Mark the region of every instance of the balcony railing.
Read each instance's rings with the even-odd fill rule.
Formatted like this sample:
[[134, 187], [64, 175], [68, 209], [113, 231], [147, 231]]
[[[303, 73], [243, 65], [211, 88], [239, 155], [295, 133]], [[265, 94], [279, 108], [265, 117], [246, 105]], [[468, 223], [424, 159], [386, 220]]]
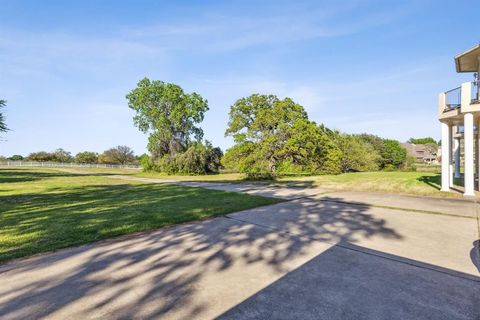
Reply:
[[480, 91], [479, 93], [480, 80], [478, 80], [472, 82], [471, 99], [471, 103], [480, 103]]
[[456, 87], [458, 88], [455, 88], [445, 92], [445, 102], [446, 106], [445, 111], [448, 111], [460, 108], [461, 104], [461, 87]]

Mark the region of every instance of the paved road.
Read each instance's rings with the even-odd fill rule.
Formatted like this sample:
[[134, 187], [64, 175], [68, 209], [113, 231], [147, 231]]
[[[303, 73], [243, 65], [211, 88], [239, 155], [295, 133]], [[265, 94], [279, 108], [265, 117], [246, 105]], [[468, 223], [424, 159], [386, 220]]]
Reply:
[[[292, 200], [271, 206], [242, 211], [211, 220], [183, 225], [96, 244], [78, 247], [11, 263], [0, 267], [0, 319], [32, 319], [37, 318], [60, 319], [128, 319], [132, 318], [199, 319], [335, 319], [480, 319], [479, 228], [474, 202], [444, 200], [440, 208], [436, 199], [352, 193], [327, 193], [323, 190], [268, 190], [245, 185], [243, 192], [272, 193]], [[205, 187], [221, 188], [212, 184]]]

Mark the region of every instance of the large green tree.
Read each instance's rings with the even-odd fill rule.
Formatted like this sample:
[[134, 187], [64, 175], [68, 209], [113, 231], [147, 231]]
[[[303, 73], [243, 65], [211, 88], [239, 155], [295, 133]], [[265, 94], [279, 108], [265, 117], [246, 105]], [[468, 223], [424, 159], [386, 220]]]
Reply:
[[369, 144], [370, 144], [379, 156], [377, 158], [377, 163], [380, 169], [392, 169], [399, 168], [404, 165], [406, 161], [407, 155], [406, 151], [397, 140], [384, 139], [375, 135], [367, 134], [363, 134], [357, 135], [360, 139]]
[[407, 156], [407, 152], [405, 148], [401, 146], [401, 145], [397, 140], [393, 140], [385, 139], [384, 141], [385, 147], [385, 151], [381, 154], [383, 162], [382, 168], [398, 168], [402, 166], [406, 162]]
[[288, 163], [302, 170], [314, 171], [319, 169], [326, 163], [322, 160], [328, 159], [326, 149], [335, 147], [329, 144], [328, 135], [318, 126], [314, 122], [309, 120], [306, 112], [303, 107], [289, 98], [281, 99], [273, 95], [252, 94], [251, 96], [239, 99], [230, 109], [228, 126], [225, 135], [234, 137], [235, 145], [227, 151], [223, 164], [253, 176], [272, 176], [276, 174], [278, 168]]
[[12, 155], [12, 156], [8, 158], [8, 160], [15, 161], [20, 161], [24, 160], [24, 157], [21, 155], [15, 154], [17, 155]]
[[378, 160], [380, 157], [379, 153], [375, 149], [372, 144], [366, 142], [360, 136], [345, 134], [339, 134], [337, 140], [337, 144], [342, 153], [341, 158], [341, 171], [344, 172], [373, 171], [378, 170]]
[[98, 160], [98, 154], [95, 152], [83, 151], [85, 152], [80, 152], [75, 155], [75, 162], [77, 163], [88, 164], [92, 164], [97, 162]]
[[4, 132], [8, 131], [8, 128], [5, 122], [5, 117], [2, 110], [6, 105], [6, 101], [4, 100], [0, 100], [0, 132]]
[[30, 161], [47, 162], [51, 161], [55, 161], [55, 157], [54, 157], [53, 153], [42, 151], [38, 152], [34, 152], [29, 154], [27, 158]]
[[97, 158], [100, 163], [111, 164], [119, 164], [123, 165], [136, 163], [137, 160], [132, 149], [127, 146], [116, 146], [118, 147], [111, 148], [105, 151]]
[[137, 127], [143, 132], [149, 134], [148, 149], [153, 159], [158, 159], [166, 155], [173, 156], [180, 152], [185, 151], [193, 140], [200, 141], [203, 136], [203, 131], [198, 125], [204, 118], [204, 114], [208, 109], [208, 102], [195, 92], [191, 93], [185, 93], [181, 87], [175, 84], [144, 78], [138, 82], [137, 87], [127, 94], [128, 106], [135, 111], [134, 122]]
[[53, 157], [53, 161], [57, 162], [61, 162], [65, 163], [72, 162], [74, 159], [71, 154], [71, 153], [61, 148], [60, 148], [58, 149], [57, 149], [52, 153]]

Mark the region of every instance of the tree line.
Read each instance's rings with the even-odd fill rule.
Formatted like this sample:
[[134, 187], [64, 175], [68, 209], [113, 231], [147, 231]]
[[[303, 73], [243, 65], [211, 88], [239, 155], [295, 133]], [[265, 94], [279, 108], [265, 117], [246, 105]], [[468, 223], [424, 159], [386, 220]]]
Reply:
[[203, 139], [203, 131], [200, 125], [208, 108], [208, 102], [197, 93], [185, 93], [181, 87], [175, 84], [144, 78], [137, 85], [126, 97], [130, 108], [135, 111], [134, 124], [144, 133], [149, 135], [147, 148], [150, 154], [140, 162], [145, 169], [169, 173], [201, 174], [218, 172], [221, 168], [244, 173], [253, 178], [272, 177], [286, 173], [335, 174], [346, 172], [407, 169], [413, 161], [397, 140], [386, 139], [370, 134], [349, 134], [334, 130], [310, 120], [304, 107], [289, 98], [281, 99], [274, 95], [254, 94], [239, 99], [230, 107], [229, 118], [226, 128], [225, 135], [233, 138], [235, 144], [223, 154], [220, 148], [212, 146], [210, 142]]
[[[334, 174], [366, 171], [412, 169], [414, 158], [408, 156], [406, 151], [397, 140], [386, 139], [370, 134], [350, 134], [334, 130], [310, 120], [304, 107], [289, 98], [281, 99], [271, 94], [254, 94], [239, 99], [230, 107], [228, 123], [226, 125], [225, 136], [233, 138], [234, 144], [224, 152], [205, 139], [203, 130], [200, 126], [205, 114], [209, 110], [208, 101], [196, 92], [187, 93], [178, 85], [161, 81], [144, 78], [126, 96], [129, 108], [135, 111], [134, 124], [142, 132], [148, 135], [148, 155], [136, 156], [128, 146], [118, 146], [100, 153], [85, 151], [73, 156], [68, 152], [60, 148], [52, 152], [35, 152], [28, 155], [24, 160], [89, 163], [128, 164], [141, 164], [145, 170], [150, 170], [173, 174], [200, 174], [217, 173], [222, 169], [243, 173], [252, 178], [270, 178], [284, 174]], [[5, 101], [0, 99], [0, 133], [7, 130], [1, 110], [5, 105]], [[408, 142], [430, 144], [437, 143], [432, 138], [412, 139]], [[23, 156], [15, 155], [9, 160], [23, 160]]]
[[117, 146], [106, 150], [102, 153], [87, 151], [80, 152], [73, 156], [71, 153], [61, 148], [54, 150], [56, 151], [50, 152], [42, 151], [30, 153], [26, 158], [21, 155], [14, 155], [8, 158], [4, 158], [0, 160], [19, 161], [51, 162], [68, 163], [91, 164], [111, 164], [132, 165], [140, 163], [142, 156], [135, 156], [133, 150], [127, 146]]

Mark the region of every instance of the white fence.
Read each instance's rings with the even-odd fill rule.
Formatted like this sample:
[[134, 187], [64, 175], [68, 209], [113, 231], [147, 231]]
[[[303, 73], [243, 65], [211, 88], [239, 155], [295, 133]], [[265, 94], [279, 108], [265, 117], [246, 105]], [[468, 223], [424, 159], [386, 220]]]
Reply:
[[69, 163], [47, 162], [41, 162], [19, 161], [0, 161], [0, 166], [23, 167], [59, 167], [94, 168], [111, 168], [128, 169], [132, 169], [137, 170], [143, 167], [136, 165], [125, 165], [103, 164], [91, 164]]

